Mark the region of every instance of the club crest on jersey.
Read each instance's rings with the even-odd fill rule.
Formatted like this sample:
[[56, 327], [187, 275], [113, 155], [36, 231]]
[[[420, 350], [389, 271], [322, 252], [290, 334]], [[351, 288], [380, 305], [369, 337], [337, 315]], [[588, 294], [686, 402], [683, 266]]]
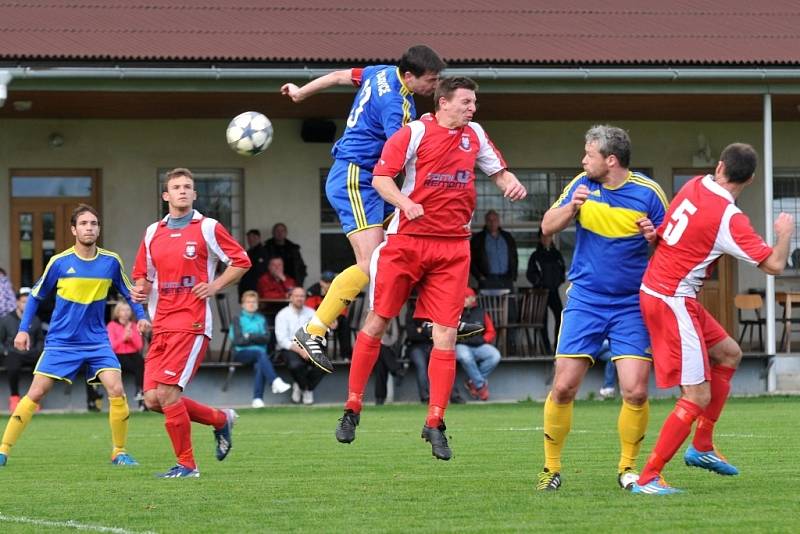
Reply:
[[471, 147], [469, 135], [465, 134], [462, 134], [460, 142], [459, 148], [465, 151], [469, 152]]
[[197, 254], [197, 243], [189, 240], [186, 244], [184, 254], [184, 258], [189, 259], [195, 259]]

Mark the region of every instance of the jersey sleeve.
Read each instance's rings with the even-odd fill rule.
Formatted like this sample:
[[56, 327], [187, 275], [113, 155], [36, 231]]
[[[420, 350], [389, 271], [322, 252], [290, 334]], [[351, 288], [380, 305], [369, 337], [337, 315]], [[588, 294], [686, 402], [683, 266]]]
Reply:
[[129, 304], [137, 320], [141, 320], [146, 318], [144, 310], [141, 304], [133, 301], [130, 295], [130, 292], [133, 286], [125, 271], [124, 265], [121, 259], [115, 258], [116, 262], [116, 268], [112, 280], [113, 285], [120, 294]]
[[356, 87], [360, 87], [363, 79], [364, 68], [351, 68], [351, 80], [352, 84]]
[[652, 196], [650, 208], [648, 213], [648, 217], [655, 228], [658, 228], [663, 222], [669, 205], [667, 200], [666, 195], [661, 187], [653, 181], [653, 190], [655, 194]]
[[738, 212], [731, 216], [729, 224], [730, 241], [726, 240], [722, 241], [723, 248], [726, 253], [730, 254], [739, 259], [755, 265], [759, 264], [768, 258], [772, 253], [773, 249], [765, 243], [752, 227], [748, 217], [744, 213]]
[[410, 126], [404, 126], [388, 139], [383, 148], [380, 158], [373, 171], [373, 176], [385, 176], [394, 177], [398, 175], [404, 167], [408, 159], [408, 149], [412, 131]]
[[559, 208], [569, 203], [575, 190], [576, 190], [578, 186], [586, 183], [585, 173], [581, 173], [565, 186], [562, 193], [552, 205], [550, 209]]
[[[252, 265], [250, 260], [245, 250], [218, 221], [211, 219], [205, 219], [203, 222], [203, 233], [210, 251], [218, 257], [221, 261], [227, 265], [245, 269], [249, 269]], [[209, 232], [209, 227], [212, 220], [213, 222], [213, 229]]]
[[476, 160], [476, 164], [486, 175], [491, 176], [507, 168], [507, 165], [500, 151], [496, 148], [483, 128], [478, 123], [470, 123], [469, 125], [475, 133], [479, 142], [479, 148]]
[[134, 281], [142, 279], [145, 279], [151, 282], [154, 280], [156, 275], [155, 268], [152, 262], [147, 241], [147, 231], [139, 246], [134, 264], [132, 275]]

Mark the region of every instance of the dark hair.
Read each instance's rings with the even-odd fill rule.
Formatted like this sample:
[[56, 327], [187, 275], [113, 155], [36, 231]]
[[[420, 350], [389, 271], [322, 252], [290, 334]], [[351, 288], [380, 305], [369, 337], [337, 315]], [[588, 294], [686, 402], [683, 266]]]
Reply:
[[438, 73], [446, 68], [446, 63], [430, 47], [423, 45], [416, 45], [409, 48], [403, 55], [398, 63], [398, 67], [401, 73], [409, 72], [416, 77], [423, 76], [426, 72]]
[[278, 222], [274, 224], [272, 228], [272, 232], [274, 233], [276, 229], [280, 226], [283, 226], [287, 231], [288, 234], [288, 228], [286, 224], [282, 222]]
[[170, 180], [180, 177], [187, 177], [194, 182], [193, 174], [189, 169], [185, 168], [174, 168], [166, 173], [165, 179], [163, 183], [163, 192], [167, 192], [167, 186]]
[[441, 79], [434, 93], [434, 106], [437, 111], [439, 108], [439, 102], [442, 97], [449, 101], [452, 97], [456, 90], [462, 88], [473, 91], [478, 91], [478, 84], [470, 78], [466, 77], [447, 77]]
[[594, 125], [585, 133], [585, 140], [587, 144], [594, 142], [598, 144], [598, 150], [604, 157], [615, 156], [622, 167], [628, 168], [630, 162], [631, 146], [631, 141], [626, 131], [620, 128], [608, 125]]
[[91, 206], [87, 204], [81, 203], [74, 209], [71, 216], [70, 221], [71, 226], [74, 227], [77, 225], [77, 220], [80, 215], [86, 212], [93, 214], [98, 220], [98, 225], [100, 219], [97, 211]]
[[260, 231], [257, 229], [251, 229], [246, 232], [246, 235], [258, 235], [260, 238], [261, 234]]
[[720, 156], [720, 160], [724, 165], [724, 173], [730, 182], [737, 183], [744, 183], [752, 177], [758, 164], [758, 155], [755, 149], [751, 145], [743, 143], [734, 143], [727, 146], [722, 152]]

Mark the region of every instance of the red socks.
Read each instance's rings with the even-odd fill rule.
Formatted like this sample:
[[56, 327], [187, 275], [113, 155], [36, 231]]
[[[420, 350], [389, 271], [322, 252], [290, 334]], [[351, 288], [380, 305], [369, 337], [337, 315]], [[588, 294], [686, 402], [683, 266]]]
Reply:
[[661, 429], [656, 445], [639, 477], [638, 485], [643, 485], [655, 479], [660, 473], [665, 465], [669, 462], [691, 432], [692, 423], [703, 413], [703, 408], [683, 397], [677, 401], [674, 409], [666, 419]]
[[182, 399], [189, 417], [191, 421], [212, 426], [217, 430], [223, 427], [227, 420], [224, 412], [215, 408], [202, 404], [187, 397], [183, 396]]
[[379, 355], [381, 344], [380, 338], [371, 337], [362, 331], [357, 336], [350, 368], [348, 390], [348, 398], [345, 405], [345, 410], [351, 410], [356, 413], [361, 413], [363, 393], [370, 375]]
[[444, 350], [433, 348], [431, 352], [428, 370], [430, 385], [430, 398], [428, 414], [425, 425], [436, 428], [443, 423], [444, 414], [448, 404], [456, 373], [455, 350]]
[[193, 454], [191, 436], [191, 421], [183, 399], [179, 399], [177, 402], [171, 405], [161, 407], [166, 418], [165, 423], [166, 430], [171, 440], [178, 463], [188, 468], [195, 469], [196, 465]]
[[731, 386], [730, 382], [736, 370], [734, 367], [715, 366], [711, 368], [711, 379], [710, 383], [711, 397], [710, 402], [698, 420], [693, 440], [693, 445], [698, 451], [705, 452], [714, 450], [713, 439], [713, 434], [714, 426], [719, 417], [730, 392]]

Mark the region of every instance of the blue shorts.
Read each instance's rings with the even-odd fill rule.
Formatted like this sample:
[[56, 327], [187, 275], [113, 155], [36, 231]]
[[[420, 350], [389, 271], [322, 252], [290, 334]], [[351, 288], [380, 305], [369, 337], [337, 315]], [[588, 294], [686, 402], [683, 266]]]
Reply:
[[648, 332], [642, 317], [637, 296], [623, 299], [605, 298], [596, 299], [572, 286], [567, 293], [567, 303], [562, 314], [562, 320], [555, 357], [589, 358], [593, 364], [605, 340], [609, 340], [610, 359], [613, 361], [624, 358], [644, 359], [652, 362], [652, 351]]
[[45, 348], [37, 363], [34, 373], [46, 376], [58, 380], [62, 380], [71, 384], [75, 376], [85, 363], [87, 366], [87, 382], [91, 384], [99, 384], [98, 374], [106, 370], [114, 370], [121, 371], [120, 364], [112, 349], [108, 347], [102, 347], [67, 349], [51, 349]]
[[342, 228], [347, 235], [372, 227], [382, 227], [384, 223], [394, 212], [395, 208], [390, 204], [385, 202], [372, 185], [372, 172], [347, 161], [337, 159], [329, 172], [326, 183], [326, 194], [330, 204], [335, 209], [341, 224]]

